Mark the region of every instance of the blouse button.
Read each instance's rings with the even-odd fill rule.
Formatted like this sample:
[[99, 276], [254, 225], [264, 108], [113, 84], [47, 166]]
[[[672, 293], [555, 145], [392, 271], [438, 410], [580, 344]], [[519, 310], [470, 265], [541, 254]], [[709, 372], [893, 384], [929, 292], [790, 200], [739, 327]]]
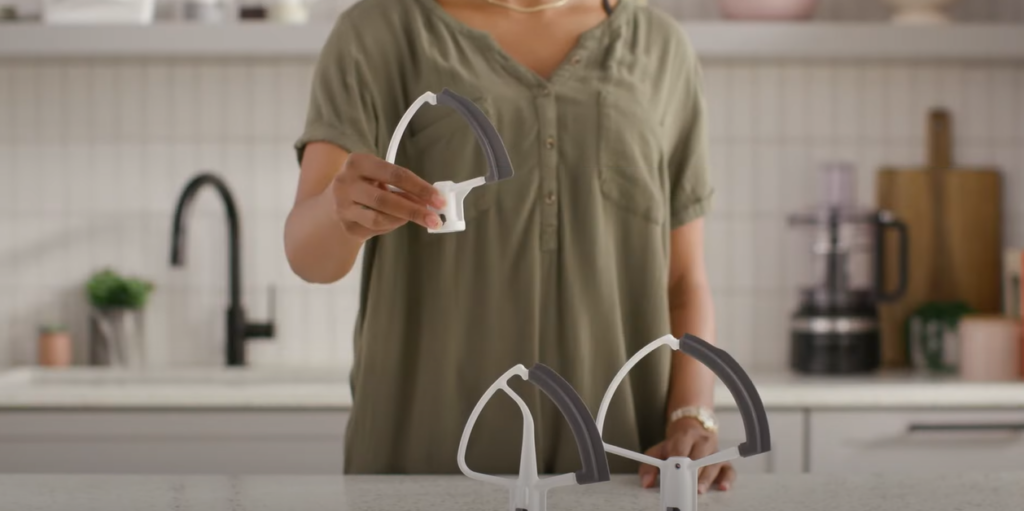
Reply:
[[545, 203], [549, 205], [555, 204], [554, 203], [556, 199], [555, 195], [553, 192], [549, 192], [545, 197]]
[[571, 60], [572, 65], [576, 65], [580, 64], [581, 60], [582, 60], [580, 56], [578, 55], [574, 55]]
[[545, 144], [548, 149], [553, 149], [555, 146], [555, 141], [554, 137], [548, 137], [546, 140]]

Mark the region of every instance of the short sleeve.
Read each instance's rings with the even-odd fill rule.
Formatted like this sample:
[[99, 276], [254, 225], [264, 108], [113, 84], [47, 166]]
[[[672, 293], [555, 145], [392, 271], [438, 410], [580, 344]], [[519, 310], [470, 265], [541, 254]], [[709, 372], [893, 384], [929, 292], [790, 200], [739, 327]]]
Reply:
[[339, 17], [322, 50], [315, 67], [304, 130], [294, 145], [300, 165], [306, 145], [312, 142], [329, 142], [351, 152], [378, 154], [379, 98], [388, 96], [391, 92], [387, 87], [392, 86], [381, 66], [386, 64], [378, 60], [375, 66], [371, 64], [382, 49], [366, 39], [366, 31], [356, 27], [351, 17], [358, 16], [355, 8]]
[[712, 197], [714, 193], [709, 174], [706, 126], [707, 118], [702, 82], [703, 78], [698, 57], [685, 37], [679, 37], [682, 41], [682, 55], [680, 83], [677, 107], [673, 109], [675, 119], [670, 124], [677, 128], [668, 163], [670, 178], [670, 208], [671, 228], [676, 228], [704, 216], [710, 211]]

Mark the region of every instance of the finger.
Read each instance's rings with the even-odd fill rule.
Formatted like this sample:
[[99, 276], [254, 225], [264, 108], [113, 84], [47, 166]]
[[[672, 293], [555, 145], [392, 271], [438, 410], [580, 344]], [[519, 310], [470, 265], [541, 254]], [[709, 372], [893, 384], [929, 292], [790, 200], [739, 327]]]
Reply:
[[378, 182], [372, 182], [371, 180], [371, 184], [377, 187], [382, 190], [388, 191], [397, 195], [411, 202], [418, 204], [422, 204], [426, 206], [432, 206], [418, 197], [408, 193], [396, 188], [389, 188], [386, 184]]
[[[698, 460], [714, 453], [717, 449], [717, 444], [711, 441], [707, 438], [702, 438], [698, 437], [691, 446], [687, 455], [689, 457], [693, 460]], [[699, 474], [705, 471], [706, 467], [702, 467], [698, 472]]]
[[445, 202], [443, 198], [434, 187], [409, 170], [399, 166], [388, 163], [384, 160], [374, 159], [359, 167], [361, 174], [365, 177], [375, 181], [396, 187], [418, 198], [421, 202], [429, 204], [437, 208], [443, 208]]
[[406, 200], [399, 195], [364, 182], [352, 185], [351, 199], [356, 203], [370, 208], [384, 214], [399, 218], [405, 221], [412, 221], [425, 227], [432, 228], [440, 227], [441, 223], [440, 218], [422, 204]]
[[[658, 473], [658, 468], [654, 466], [645, 463], [640, 465], [639, 472], [641, 479], [641, 484], [643, 488], [650, 488], [654, 487], [657, 481]], [[666, 442], [662, 442], [652, 447], [645, 452], [645, 455], [663, 460], [667, 457], [666, 452]]]
[[670, 456], [684, 456], [695, 459], [692, 453], [696, 439], [693, 435], [679, 434], [672, 437], [668, 447], [667, 457]]
[[715, 483], [720, 491], [728, 491], [737, 478], [737, 473], [735, 469], [732, 465], [727, 463], [722, 468]]
[[701, 494], [706, 493], [711, 484], [716, 480], [722, 468], [722, 464], [717, 464], [704, 467], [699, 476], [698, 481], [698, 493]]
[[406, 223], [408, 221], [356, 204], [351, 206], [344, 216], [349, 220], [367, 229], [373, 234], [379, 234], [391, 231]]
[[420, 204], [426, 206], [432, 206], [418, 197], [400, 190], [391, 190], [386, 188], [386, 185], [384, 189], [406, 200], [415, 204]]

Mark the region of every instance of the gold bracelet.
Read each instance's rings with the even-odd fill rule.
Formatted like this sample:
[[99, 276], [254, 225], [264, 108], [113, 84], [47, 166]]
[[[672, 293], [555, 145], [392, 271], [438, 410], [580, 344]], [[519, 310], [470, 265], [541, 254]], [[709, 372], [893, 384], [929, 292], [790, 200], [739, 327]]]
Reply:
[[708, 431], [716, 434], [718, 430], [718, 423], [714, 415], [713, 411], [708, 408], [700, 406], [685, 406], [673, 410], [669, 415], [669, 424], [684, 418], [692, 418], [696, 420]]

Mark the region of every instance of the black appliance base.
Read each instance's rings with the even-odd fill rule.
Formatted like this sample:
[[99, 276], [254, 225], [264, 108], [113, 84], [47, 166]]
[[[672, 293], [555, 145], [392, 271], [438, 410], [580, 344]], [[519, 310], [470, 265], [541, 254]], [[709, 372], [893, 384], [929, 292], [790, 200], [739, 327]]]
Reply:
[[801, 333], [793, 332], [791, 339], [791, 366], [793, 370], [806, 374], [860, 374], [873, 372], [880, 368], [881, 350], [878, 332], [842, 333]]

